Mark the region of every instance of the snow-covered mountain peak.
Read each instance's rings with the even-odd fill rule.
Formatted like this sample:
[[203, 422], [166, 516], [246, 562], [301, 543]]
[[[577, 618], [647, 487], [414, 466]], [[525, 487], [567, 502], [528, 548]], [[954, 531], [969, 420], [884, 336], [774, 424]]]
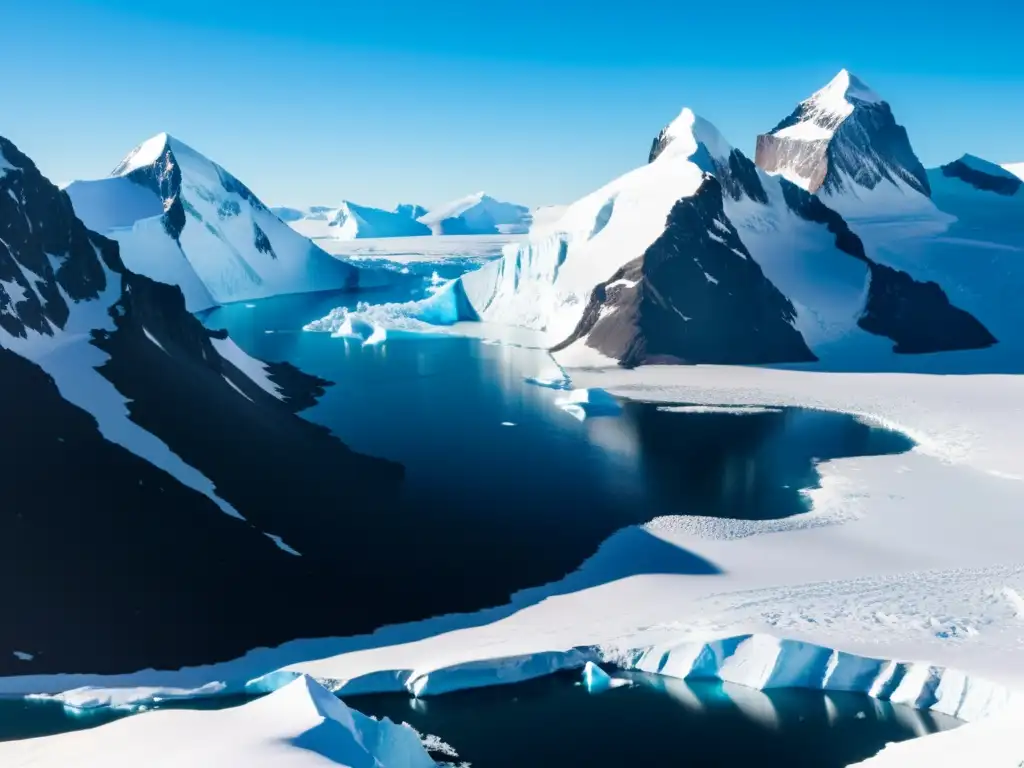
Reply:
[[733, 149], [713, 124], [696, 114], [688, 107], [684, 107], [678, 117], [663, 129], [654, 142], [649, 159], [650, 163], [663, 156], [680, 156], [692, 159], [702, 149], [712, 158], [727, 161]]
[[897, 123], [889, 104], [859, 79], [843, 69], [827, 85], [799, 103], [793, 112], [767, 133], [758, 137], [755, 158], [758, 166], [770, 173], [779, 175], [808, 191], [823, 196], [828, 204], [848, 218], [875, 218], [910, 209], [920, 212], [934, 212], [927, 173], [914, 152], [905, 129]]
[[172, 139], [168, 133], [161, 132], [141, 143], [130, 152], [112, 172], [110, 176], [124, 176], [141, 167], [153, 165], [164, 155]]
[[805, 103], [812, 105], [822, 111], [849, 114], [857, 104], [882, 104], [881, 97], [856, 76], [844, 68], [825, 86], [807, 99]]
[[78, 215], [90, 228], [120, 241], [122, 257], [133, 271], [182, 287], [189, 309], [195, 312], [215, 304], [288, 293], [358, 287], [362, 273], [351, 265], [333, 258], [281, 221], [242, 181], [195, 149], [167, 133], [159, 133], [134, 148], [107, 179], [75, 182], [66, 189]]

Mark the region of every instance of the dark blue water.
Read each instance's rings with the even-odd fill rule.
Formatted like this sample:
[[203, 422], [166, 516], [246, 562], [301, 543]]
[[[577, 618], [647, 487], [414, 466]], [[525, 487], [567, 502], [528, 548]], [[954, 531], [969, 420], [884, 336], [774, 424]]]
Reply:
[[[564, 768], [571, 765], [592, 768], [730, 767], [734, 766], [839, 768], [877, 753], [888, 742], [901, 741], [959, 725], [951, 718], [878, 701], [863, 695], [794, 690], [760, 692], [734, 685], [699, 681], [688, 682], [640, 674], [621, 674], [634, 680], [633, 686], [590, 695], [579, 683], [579, 672], [570, 672], [517, 684], [457, 692], [422, 700], [396, 694], [350, 697], [346, 703], [365, 713], [411, 724], [422, 733], [437, 736], [458, 751], [458, 759], [435, 752], [435, 760], [470, 763], [475, 768]], [[75, 718], [55, 703], [0, 700], [0, 740], [41, 736], [102, 725], [129, 715], [108, 711]], [[169, 702], [159, 708], [215, 709], [245, 703], [244, 697], [230, 697], [191, 702]]]
[[900, 741], [957, 726], [957, 720], [875, 700], [863, 695], [793, 690], [761, 692], [729, 684], [675, 680], [647, 675], [630, 675], [635, 685], [592, 695], [577, 683], [578, 674], [563, 674], [511, 686], [460, 692], [418, 701], [395, 695], [359, 697], [348, 702], [367, 713], [408, 722], [422, 733], [435, 734], [458, 751], [458, 759], [478, 768], [562, 768], [570, 765], [591, 768], [721, 768], [743, 766], [762, 768], [840, 768], [874, 755], [888, 742]]
[[[449, 595], [462, 601], [447, 610], [460, 611], [500, 604], [516, 590], [556, 581], [576, 568], [617, 530], [668, 514], [696, 514], [747, 519], [779, 518], [806, 511], [806, 500], [798, 491], [817, 483], [816, 460], [907, 451], [913, 444], [900, 434], [866, 425], [847, 415], [801, 409], [741, 414], [670, 412], [651, 404], [623, 403], [620, 414], [579, 420], [556, 404], [567, 393], [526, 383], [527, 377], [552, 373], [553, 362], [542, 350], [492, 344], [457, 336], [394, 335], [378, 346], [299, 329], [351, 299], [347, 296], [320, 294], [283, 297], [219, 308], [203, 318], [209, 327], [226, 327], [244, 350], [265, 360], [285, 361], [336, 383], [318, 404], [303, 414], [326, 426], [354, 450], [402, 462], [406, 469], [403, 508], [383, 522], [380, 536], [365, 536], [350, 548], [339, 542], [339, 556], [355, 558], [370, 584], [382, 567], [393, 580], [406, 561], [424, 595]], [[637, 572], [715, 573], [715, 565], [676, 550], [629, 565]], [[395, 552], [388, 533], [396, 528], [415, 531], [416, 551]], [[373, 296], [373, 302], [409, 300], [407, 294]]]

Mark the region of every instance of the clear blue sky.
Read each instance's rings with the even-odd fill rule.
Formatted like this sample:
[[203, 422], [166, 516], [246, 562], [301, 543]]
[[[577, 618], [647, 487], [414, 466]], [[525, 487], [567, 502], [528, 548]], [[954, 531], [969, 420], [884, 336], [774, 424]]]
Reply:
[[166, 130], [226, 167], [271, 205], [331, 204], [344, 199], [386, 207], [405, 200], [429, 205], [481, 189], [501, 198], [533, 205], [570, 201], [644, 161], [653, 135], [686, 105], [716, 124], [732, 143], [751, 154], [756, 135], [789, 113], [793, 105], [847, 66], [890, 102], [926, 166], [943, 163], [967, 151], [1000, 162], [1024, 159], [1024, 1], [984, 0], [943, 6], [923, 0], [869, 0], [805, 3], [644, 0], [480, 0], [327, 2], [315, 0], [4, 0], [0, 26], [0, 132], [23, 148], [55, 182], [105, 175], [137, 142]]

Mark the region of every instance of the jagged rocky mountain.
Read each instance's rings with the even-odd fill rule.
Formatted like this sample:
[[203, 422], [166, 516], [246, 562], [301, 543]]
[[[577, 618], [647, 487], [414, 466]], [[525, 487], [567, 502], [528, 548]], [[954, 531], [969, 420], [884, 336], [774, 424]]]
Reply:
[[[313, 403], [328, 383], [285, 364], [265, 364], [247, 356], [224, 332], [209, 331], [187, 311], [181, 290], [127, 270], [116, 242], [89, 231], [74, 214], [69, 197], [50, 183], [12, 143], [0, 137], [0, 372], [6, 388], [0, 407], [6, 449], [0, 468], [5, 500], [0, 516], [0, 571], [7, 614], [0, 628], [0, 675], [63, 672], [127, 672], [148, 667], [172, 668], [234, 657], [255, 646], [276, 644], [297, 637], [366, 631], [401, 616], [373, 615], [373, 609], [322, 611], [322, 586], [343, 584], [357, 575], [336, 557], [334, 542], [358, 533], [363, 516], [387, 515], [404, 475], [399, 465], [353, 453], [325, 430], [297, 416], [294, 412]], [[288, 611], [267, 614], [279, 595], [287, 595]], [[18, 660], [13, 650], [29, 652], [32, 660]]]
[[304, 211], [296, 209], [272, 209], [299, 234], [314, 240], [348, 240], [368, 238], [423, 236], [430, 235], [432, 230], [415, 219], [425, 214], [425, 209], [418, 205], [402, 204], [391, 211], [356, 204], [345, 200], [336, 208], [315, 206]]
[[135, 272], [181, 288], [191, 312], [224, 303], [261, 298], [279, 294], [334, 289], [354, 289], [384, 284], [386, 276], [372, 271], [365, 271], [334, 258], [284, 224], [239, 179], [176, 138], [161, 133], [135, 148], [106, 179], [74, 182], [66, 187], [76, 212], [89, 228], [119, 241], [123, 260]]
[[481, 319], [542, 329], [566, 360], [587, 360], [586, 349], [625, 365], [652, 363], [798, 363], [868, 354], [877, 360], [895, 353], [917, 353], [986, 347], [997, 341], [979, 320], [953, 305], [941, 287], [874, 259], [842, 216], [807, 191], [780, 176], [770, 175], [730, 145], [711, 124], [686, 109], [653, 142], [648, 163], [570, 206], [560, 220], [533, 232], [525, 245], [509, 247], [502, 259], [466, 276], [452, 287]]
[[804, 189], [815, 194], [848, 219], [904, 212], [908, 209], [929, 209], [930, 184], [925, 169], [912, 149], [906, 130], [897, 123], [890, 105], [854, 75], [843, 69], [832, 81], [797, 106], [795, 110], [768, 133], [757, 137], [755, 163], [769, 173], [778, 174]]

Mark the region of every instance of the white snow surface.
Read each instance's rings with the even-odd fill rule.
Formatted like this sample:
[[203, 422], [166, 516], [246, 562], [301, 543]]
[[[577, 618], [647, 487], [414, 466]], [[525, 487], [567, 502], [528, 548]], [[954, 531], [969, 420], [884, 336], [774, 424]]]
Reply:
[[379, 721], [356, 712], [308, 677], [301, 677], [285, 687], [265, 697], [234, 708], [213, 711], [161, 710], [145, 713], [91, 729], [42, 738], [0, 743], [0, 762], [7, 768], [179, 768], [320, 768], [326, 766], [353, 768], [433, 768], [434, 764], [413, 728], [384, 719]]
[[[907, 374], [852, 374], [699, 366], [570, 370], [574, 386], [657, 402], [766, 407], [797, 405], [850, 412], [908, 433], [919, 445], [909, 454], [837, 459], [819, 465], [820, 485], [807, 491], [812, 511], [788, 519], [757, 522], [683, 517], [662, 519], [615, 534], [576, 572], [559, 583], [519, 592], [506, 607], [381, 629], [372, 635], [344, 639], [299, 641], [210, 667], [106, 677], [83, 675], [14, 677], [0, 681], [2, 693], [54, 692], [91, 685], [77, 696], [91, 703], [144, 701], [162, 687], [196, 687], [219, 680], [228, 691], [256, 679], [250, 688], [271, 690], [300, 674], [310, 674], [341, 693], [406, 689], [422, 696], [470, 686], [510, 682], [593, 661], [680, 677], [712, 677], [757, 688], [792, 686], [857, 691], [975, 721], [1019, 711], [1024, 693], [1024, 627], [1014, 595], [1024, 594], [1024, 519], [1019, 512], [1024, 499], [1024, 380], [1004, 375], [942, 376]], [[679, 551], [679, 568], [645, 569], [651, 545]], [[691, 573], [693, 555], [713, 564], [716, 574]]]
[[270, 379], [267, 366], [265, 363], [250, 356], [241, 349], [229, 336], [225, 339], [211, 338], [211, 342], [219, 355], [237, 368], [268, 394], [280, 400], [284, 399], [279, 386]]
[[54, 336], [42, 335], [28, 328], [28, 338], [18, 338], [0, 330], [0, 344], [37, 364], [52, 377], [63, 398], [95, 417], [100, 432], [106, 439], [123, 447], [173, 476], [183, 484], [207, 496], [226, 514], [241, 519], [242, 515], [217, 495], [213, 483], [193, 467], [187, 464], [162, 441], [130, 419], [126, 400], [107, 379], [95, 370], [106, 362], [109, 355], [90, 343], [93, 330], [114, 331], [115, 325], [108, 309], [121, 297], [121, 276], [109, 271], [104, 264], [107, 287], [97, 299], [78, 302], [63, 294], [71, 313], [63, 329], [53, 328]]
[[1024, 162], [1019, 163], [1012, 163], [1004, 164], [1002, 167], [1024, 181]]
[[[77, 214], [90, 229], [119, 240], [123, 259], [132, 270], [161, 281], [181, 285], [193, 312], [215, 304], [269, 297], [273, 295], [342, 288], [351, 284], [356, 268], [333, 258], [282, 222], [259, 201], [246, 195], [228, 172], [181, 141], [162, 133], [136, 147], [108, 179], [71, 183], [67, 189]], [[186, 223], [176, 243], [165, 230], [159, 215], [170, 207], [172, 199], [161, 200], [155, 192], [124, 177], [147, 166], [160, 174], [169, 175], [176, 161], [181, 177], [180, 199], [186, 210]], [[369, 271], [359, 275], [363, 287], [386, 283], [384, 275]], [[264, 235], [267, 242], [261, 250], [258, 232]]]
[[302, 217], [288, 222], [289, 226], [304, 236], [315, 241], [326, 240], [348, 241], [357, 239], [428, 236], [432, 233], [429, 227], [402, 213], [360, 205], [344, 200], [338, 207], [325, 210], [319, 206], [304, 212]]
[[530, 211], [527, 207], [497, 200], [481, 191], [430, 209], [427, 213], [417, 220], [428, 228], [435, 235], [468, 235], [525, 233], [529, 230], [532, 220]]
[[526, 235], [499, 234], [470, 236], [464, 235], [450, 235], [359, 239], [346, 241], [334, 240], [318, 240], [318, 244], [333, 255], [351, 262], [390, 262], [396, 265], [423, 263], [467, 262], [481, 265], [502, 255], [503, 248], [511, 243], [520, 243], [526, 240]]

